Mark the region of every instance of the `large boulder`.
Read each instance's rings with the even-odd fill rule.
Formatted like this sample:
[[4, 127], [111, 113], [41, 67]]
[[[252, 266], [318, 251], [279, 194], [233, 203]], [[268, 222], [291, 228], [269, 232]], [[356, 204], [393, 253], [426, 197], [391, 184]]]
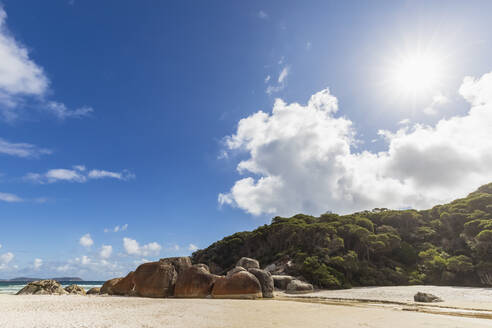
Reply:
[[152, 297], [156, 298], [172, 296], [174, 292], [174, 288], [177, 278], [177, 273], [174, 266], [172, 264], [168, 264], [164, 262], [149, 262], [140, 265], [135, 271], [133, 275], [133, 281], [135, 284], [135, 291], [138, 296], [147, 297]]
[[296, 279], [294, 279], [288, 284], [286, 289], [286, 293], [295, 294], [300, 294], [313, 292], [313, 285], [310, 284]]
[[117, 282], [112, 288], [112, 293], [113, 295], [134, 296], [136, 295], [135, 288], [135, 284], [133, 279], [134, 275], [133, 271], [128, 274], [128, 275]]
[[251, 268], [255, 268], [259, 269], [260, 268], [259, 263], [257, 260], [250, 258], [246, 257], [242, 257], [237, 263], [236, 266], [245, 268], [247, 270]]
[[414, 301], [417, 302], [424, 302], [428, 303], [435, 302], [442, 302], [444, 301], [440, 298], [432, 294], [428, 293], [418, 292], [418, 293], [414, 295]]
[[164, 258], [159, 260], [160, 263], [164, 264], [173, 265], [179, 276], [179, 274], [192, 266], [192, 263], [190, 257], [172, 257], [170, 258]]
[[123, 279], [124, 278], [114, 278], [105, 282], [103, 285], [100, 289], [100, 294], [106, 294], [113, 295], [113, 288], [119, 281]]
[[247, 270], [254, 275], [258, 280], [260, 283], [262, 291], [262, 294], [263, 298], [273, 298], [274, 282], [274, 281], [271, 274], [267, 271], [255, 268], [250, 268], [252, 269]]
[[240, 266], [236, 266], [236, 267], [232, 269], [227, 272], [226, 277], [229, 277], [239, 272], [243, 271], [247, 271], [246, 269]]
[[212, 298], [236, 298], [253, 299], [262, 297], [262, 292], [260, 283], [256, 277], [253, 274], [246, 271], [240, 271], [229, 276], [217, 278], [213, 287], [212, 292]]
[[190, 267], [179, 274], [175, 285], [174, 294], [175, 297], [192, 298], [204, 298], [210, 295], [214, 284], [218, 276], [211, 274], [207, 266], [203, 264], [198, 264]]
[[65, 290], [68, 294], [85, 295], [86, 295], [86, 292], [84, 288], [75, 284], [73, 284], [66, 287]]
[[16, 295], [27, 295], [31, 294], [36, 295], [50, 295], [54, 294], [63, 295], [68, 293], [62, 288], [60, 283], [54, 280], [40, 280], [38, 281], [34, 281], [29, 283], [23, 288], [18, 292], [17, 291]]
[[87, 295], [96, 295], [100, 294], [100, 292], [101, 288], [99, 287], [92, 287], [94, 288], [90, 288], [87, 292]]
[[274, 281], [274, 287], [283, 290], [287, 289], [288, 284], [293, 280], [295, 280], [295, 278], [291, 276], [285, 275], [272, 275], [272, 277]]

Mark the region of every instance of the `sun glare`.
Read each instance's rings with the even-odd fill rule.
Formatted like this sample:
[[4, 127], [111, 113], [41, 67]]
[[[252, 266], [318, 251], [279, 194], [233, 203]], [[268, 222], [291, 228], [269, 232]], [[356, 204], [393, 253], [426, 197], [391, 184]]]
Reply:
[[417, 98], [436, 91], [442, 82], [443, 76], [443, 72], [442, 61], [437, 55], [428, 53], [417, 53], [413, 54], [407, 54], [395, 59], [391, 66], [390, 72], [389, 83], [399, 96], [409, 96]]

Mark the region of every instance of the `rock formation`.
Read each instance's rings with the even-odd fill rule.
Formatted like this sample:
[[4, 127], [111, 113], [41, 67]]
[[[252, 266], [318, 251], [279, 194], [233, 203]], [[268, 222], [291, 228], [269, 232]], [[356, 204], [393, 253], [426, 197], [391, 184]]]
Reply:
[[418, 292], [418, 293], [414, 295], [414, 301], [417, 302], [424, 302], [428, 303], [435, 302], [442, 302], [444, 301], [440, 298], [432, 294], [428, 293], [426, 293]]
[[174, 296], [177, 297], [192, 298], [190, 297], [199, 298], [204, 298], [210, 295], [212, 291], [213, 286], [217, 278], [221, 277], [214, 275], [210, 273], [208, 267], [203, 264], [198, 264], [190, 267], [179, 274], [177, 279], [174, 292]]
[[34, 281], [29, 283], [23, 288], [18, 292], [17, 291], [16, 295], [26, 295], [30, 294], [37, 295], [50, 295], [54, 294], [63, 295], [68, 293], [62, 287], [60, 283], [54, 280], [40, 280], [38, 281]]
[[254, 275], [258, 280], [260, 283], [262, 291], [262, 294], [263, 298], [273, 298], [274, 282], [274, 281], [271, 274], [267, 271], [255, 268], [250, 268], [248, 271]]
[[92, 287], [94, 288], [89, 289], [86, 294], [89, 295], [96, 295], [100, 294], [100, 292], [101, 288], [99, 287]]
[[149, 262], [140, 265], [135, 271], [133, 277], [133, 281], [135, 284], [135, 291], [138, 296], [147, 297], [155, 297], [155, 298], [172, 296], [174, 293], [174, 288], [177, 278], [177, 272], [172, 264], [167, 264], [164, 262]]
[[134, 296], [136, 295], [135, 288], [135, 284], [133, 279], [134, 275], [133, 271], [128, 274], [128, 275], [117, 282], [112, 288], [112, 294], [115, 295], [130, 296]]
[[310, 284], [296, 279], [294, 279], [288, 284], [286, 289], [286, 293], [294, 294], [298, 294], [307, 293], [313, 292], [313, 285]]
[[212, 298], [237, 298], [254, 299], [262, 297], [262, 292], [260, 283], [256, 277], [252, 274], [246, 271], [240, 271], [225, 277], [221, 277], [217, 278], [212, 290]]
[[272, 275], [272, 277], [274, 281], [274, 285], [276, 288], [284, 290], [287, 289], [287, 286], [291, 281], [295, 279], [294, 277], [286, 275]]
[[77, 285], [78, 284], [73, 284], [66, 287], [65, 290], [68, 294], [85, 295], [86, 295], [86, 292], [84, 288]]
[[170, 258], [164, 258], [159, 260], [159, 262], [164, 264], [173, 265], [178, 275], [185, 270], [192, 266], [191, 260], [190, 257], [172, 257]]
[[119, 281], [123, 279], [124, 278], [114, 278], [105, 282], [103, 285], [100, 289], [100, 294], [106, 294], [113, 295], [113, 288]]
[[243, 257], [237, 262], [236, 267], [242, 267], [247, 270], [251, 268], [255, 268], [258, 269], [260, 268], [259, 263], [257, 260], [251, 258], [245, 257]]

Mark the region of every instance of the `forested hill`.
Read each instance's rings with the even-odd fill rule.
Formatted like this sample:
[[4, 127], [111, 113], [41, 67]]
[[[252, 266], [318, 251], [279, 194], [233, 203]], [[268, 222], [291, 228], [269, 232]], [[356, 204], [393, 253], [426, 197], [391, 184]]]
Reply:
[[321, 288], [348, 288], [352, 286], [423, 284], [460, 285], [492, 285], [492, 182], [461, 199], [423, 211], [376, 209], [343, 216], [329, 213], [316, 217], [300, 214], [290, 218], [274, 217], [271, 224], [262, 226], [253, 231], [235, 233], [193, 254], [193, 262], [208, 263], [212, 270], [217, 272], [224, 271], [234, 266], [238, 259], [244, 256], [258, 259], [262, 266], [281, 261], [285, 262], [291, 260], [290, 274], [299, 275]]

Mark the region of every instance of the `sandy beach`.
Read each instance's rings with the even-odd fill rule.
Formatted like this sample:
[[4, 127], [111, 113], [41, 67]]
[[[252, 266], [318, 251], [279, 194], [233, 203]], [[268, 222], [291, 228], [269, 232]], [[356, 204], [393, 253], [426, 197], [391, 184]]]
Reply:
[[280, 327], [334, 327], [338, 328], [365, 327], [396, 327], [405, 328], [426, 327], [445, 328], [492, 327], [492, 320], [408, 311], [396, 306], [364, 303], [348, 305], [340, 304], [325, 304], [283, 299], [250, 301], [246, 300], [182, 299], [156, 299], [129, 297], [83, 296], [70, 295], [62, 296], [26, 296], [0, 295], [0, 327], [16, 328], [43, 327], [97, 328], [118, 327], [122, 328], [139, 327], [145, 328], [158, 327]]

